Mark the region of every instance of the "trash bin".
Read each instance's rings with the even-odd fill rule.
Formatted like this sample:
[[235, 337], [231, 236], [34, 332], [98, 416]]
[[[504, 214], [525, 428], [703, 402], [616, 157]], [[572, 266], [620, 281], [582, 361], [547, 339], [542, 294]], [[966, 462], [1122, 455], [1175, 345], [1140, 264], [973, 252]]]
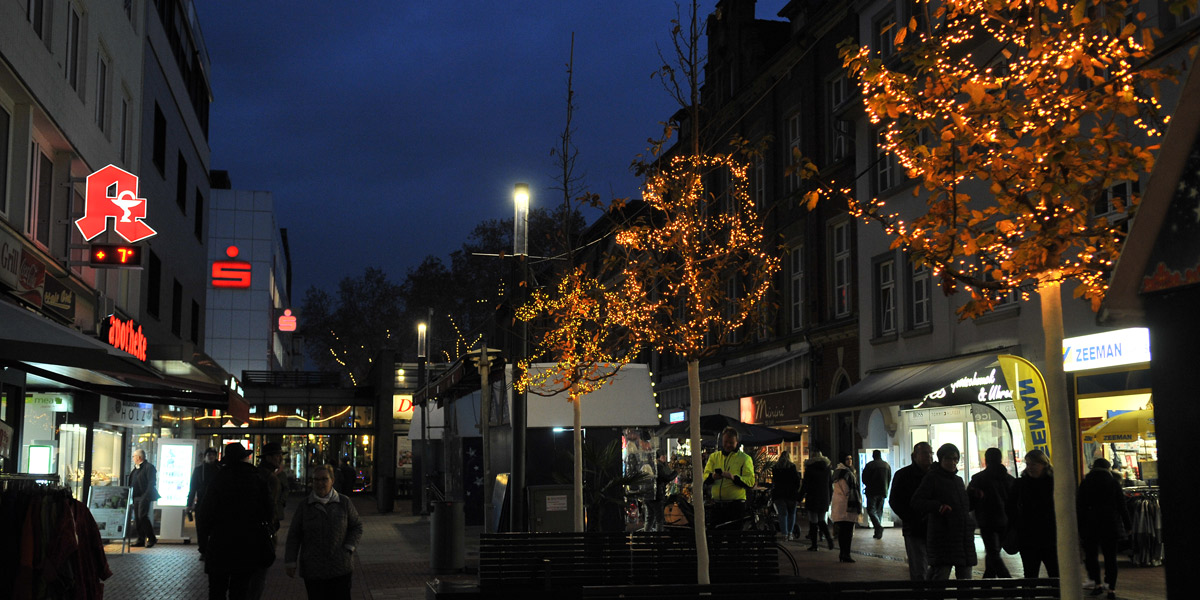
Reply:
[[462, 571], [465, 565], [464, 516], [464, 506], [463, 502], [441, 501], [432, 501], [431, 530], [431, 570], [433, 574], [444, 574]]

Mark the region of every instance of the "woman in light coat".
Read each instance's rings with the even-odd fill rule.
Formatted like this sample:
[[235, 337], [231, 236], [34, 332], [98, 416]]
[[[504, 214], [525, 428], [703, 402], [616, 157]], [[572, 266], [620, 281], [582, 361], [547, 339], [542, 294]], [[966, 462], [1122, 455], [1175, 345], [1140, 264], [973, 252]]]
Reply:
[[313, 491], [297, 508], [289, 528], [285, 553], [285, 569], [288, 577], [296, 577], [298, 566], [310, 600], [350, 599], [353, 554], [364, 530], [358, 514], [349, 497], [337, 493], [333, 488], [335, 474], [331, 465], [320, 465], [313, 475]]
[[832, 477], [834, 482], [831, 506], [831, 514], [837, 530], [839, 549], [839, 558], [841, 562], [852, 563], [857, 562], [850, 556], [853, 534], [855, 525], [861, 512], [862, 500], [860, 488], [856, 475], [852, 455], [846, 453], [836, 468]]

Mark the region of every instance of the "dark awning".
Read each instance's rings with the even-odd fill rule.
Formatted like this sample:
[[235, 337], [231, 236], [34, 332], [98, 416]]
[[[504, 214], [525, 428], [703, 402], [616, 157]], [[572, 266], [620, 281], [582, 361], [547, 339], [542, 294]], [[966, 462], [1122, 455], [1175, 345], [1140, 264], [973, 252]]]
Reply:
[[42, 363], [76, 367], [113, 374], [144, 376], [157, 376], [156, 372], [128, 353], [25, 309], [8, 302], [0, 301], [0, 359], [31, 363]]
[[1006, 388], [1002, 373], [999, 368], [996, 352], [892, 369], [871, 373], [858, 383], [827, 401], [804, 412], [801, 416], [813, 416], [905, 404], [915, 404], [925, 401], [937, 405], [965, 404], [977, 400], [980, 385], [958, 386], [952, 385], [964, 378], [971, 378], [975, 384], [992, 377], [995, 385]]

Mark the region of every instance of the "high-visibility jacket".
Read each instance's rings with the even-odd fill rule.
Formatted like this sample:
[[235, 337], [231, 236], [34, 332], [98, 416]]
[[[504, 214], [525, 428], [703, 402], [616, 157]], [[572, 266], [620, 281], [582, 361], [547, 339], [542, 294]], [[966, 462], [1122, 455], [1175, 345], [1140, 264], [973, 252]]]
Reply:
[[735, 476], [735, 481], [723, 478], [712, 478], [711, 499], [719, 501], [747, 500], [747, 490], [754, 487], [756, 481], [755, 476], [753, 459], [747, 454], [739, 450], [733, 452], [726, 456], [723, 451], [716, 451], [710, 455], [704, 470], [704, 478], [706, 482], [718, 468]]

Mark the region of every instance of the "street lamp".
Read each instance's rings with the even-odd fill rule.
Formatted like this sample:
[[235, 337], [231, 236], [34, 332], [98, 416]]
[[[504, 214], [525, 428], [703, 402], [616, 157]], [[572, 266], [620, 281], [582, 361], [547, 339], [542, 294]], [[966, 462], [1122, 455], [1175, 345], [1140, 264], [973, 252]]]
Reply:
[[[521, 532], [526, 531], [524, 519], [525, 463], [527, 424], [527, 392], [517, 391], [514, 386], [513, 419], [512, 492], [510, 507], [510, 531]], [[529, 197], [529, 186], [524, 183], [516, 183], [514, 187], [513, 197], [515, 212], [514, 219], [513, 252], [521, 261], [522, 285], [528, 285], [529, 274], [527, 240]], [[521, 320], [521, 341], [520, 358], [528, 357], [528, 321]], [[514, 366], [514, 380], [520, 377], [519, 367]], [[518, 366], [521, 361], [514, 361]]]
[[[427, 392], [421, 405], [422, 428], [422, 480], [421, 484], [422, 514], [429, 514], [428, 482], [430, 477], [432, 463], [429, 435], [428, 414], [427, 410], [429, 399]], [[419, 323], [417, 327], [417, 357], [418, 365], [417, 388], [418, 392], [424, 391], [426, 375], [427, 339], [427, 324]]]

